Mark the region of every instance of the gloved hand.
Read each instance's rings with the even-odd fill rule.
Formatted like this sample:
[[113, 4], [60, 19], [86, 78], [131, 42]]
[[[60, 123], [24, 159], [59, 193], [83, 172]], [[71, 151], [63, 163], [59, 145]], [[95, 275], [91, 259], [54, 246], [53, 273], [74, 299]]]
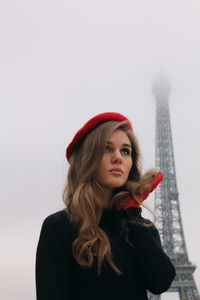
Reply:
[[[140, 194], [136, 194], [137, 199], [142, 203], [146, 198], [147, 200], [148, 195], [153, 191], [162, 180], [163, 178], [163, 176], [160, 170], [157, 174], [156, 178], [151, 182], [151, 186], [149, 190]], [[119, 203], [118, 204], [116, 207], [117, 210], [120, 211], [122, 207], [126, 206], [127, 207], [134, 207], [139, 208], [140, 206], [140, 205], [132, 196], [128, 196], [125, 200]]]

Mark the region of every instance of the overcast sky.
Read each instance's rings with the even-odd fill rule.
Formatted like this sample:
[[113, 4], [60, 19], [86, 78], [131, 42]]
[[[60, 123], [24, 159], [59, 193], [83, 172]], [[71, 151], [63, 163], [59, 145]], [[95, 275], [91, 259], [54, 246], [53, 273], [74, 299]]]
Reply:
[[[35, 253], [42, 222], [46, 216], [63, 208], [62, 191], [66, 178], [68, 165], [65, 156], [65, 148], [75, 133], [89, 118], [98, 113], [109, 111], [119, 112], [126, 115], [132, 122], [134, 130], [139, 140], [144, 162], [143, 170], [155, 166], [155, 101], [151, 90], [153, 81], [158, 72], [164, 72], [170, 79], [172, 90], [170, 96], [170, 110], [178, 190], [186, 242], [190, 261], [198, 266], [193, 276], [200, 292], [200, 243], [199, 238], [200, 220], [199, 216], [200, 206], [199, 188], [200, 152], [199, 130], [200, 90], [200, 2], [196, 0], [176, 0], [172, 1], [154, 0], [107, 0], [95, 1], [43, 0], [15, 1], [11, 0], [2, 2], [0, 13], [0, 115], [1, 165], [0, 169], [1, 195], [0, 226], [2, 246], [0, 283], [1, 299], [8, 300], [35, 300], [35, 294]], [[153, 194], [147, 202], [149, 206], [153, 206]], [[164, 295], [162, 299], [177, 299], [176, 297]]]

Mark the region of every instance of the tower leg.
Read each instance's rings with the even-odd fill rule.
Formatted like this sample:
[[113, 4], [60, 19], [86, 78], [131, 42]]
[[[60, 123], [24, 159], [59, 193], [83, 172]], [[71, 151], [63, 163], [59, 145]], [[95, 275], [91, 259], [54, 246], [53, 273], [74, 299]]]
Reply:
[[161, 299], [160, 295], [153, 295], [152, 293], [148, 292], [148, 300], [161, 300]]

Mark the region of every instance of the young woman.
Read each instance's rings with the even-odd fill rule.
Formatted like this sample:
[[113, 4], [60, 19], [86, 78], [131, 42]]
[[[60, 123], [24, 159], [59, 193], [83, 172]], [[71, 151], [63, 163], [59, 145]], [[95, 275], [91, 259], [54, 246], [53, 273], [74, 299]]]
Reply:
[[94, 300], [147, 300], [147, 290], [155, 294], [161, 294], [169, 288], [175, 276], [175, 269], [169, 258], [164, 252], [162, 248], [158, 231], [152, 222], [142, 217], [141, 204], [162, 180], [162, 173], [154, 169], [150, 170], [143, 175], [141, 171], [139, 146], [130, 121], [124, 116], [118, 113], [104, 113], [91, 118], [76, 134], [66, 150], [66, 156], [70, 165], [67, 183], [64, 189], [63, 198], [65, 205], [64, 209], [48, 216], [43, 222], [36, 254], [36, 284], [37, 300], [78, 300], [83, 299]]

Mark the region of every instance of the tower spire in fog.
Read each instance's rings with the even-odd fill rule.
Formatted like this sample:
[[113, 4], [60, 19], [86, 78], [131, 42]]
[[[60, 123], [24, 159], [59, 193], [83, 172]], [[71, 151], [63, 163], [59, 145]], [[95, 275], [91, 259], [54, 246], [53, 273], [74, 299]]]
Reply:
[[[176, 176], [174, 154], [173, 149], [172, 136], [169, 107], [169, 97], [171, 90], [171, 86], [168, 79], [165, 75], [161, 74], [154, 80], [152, 91], [155, 97], [156, 103], [156, 165], [162, 172], [164, 177], [162, 183], [157, 188], [155, 192], [155, 205], [156, 225], [159, 230], [163, 247], [165, 251], [175, 265], [177, 274], [173, 282], [169, 291], [174, 292], [178, 292], [181, 300], [185, 295], [187, 300], [200, 300], [197, 288], [193, 276], [195, 268], [189, 260], [184, 235], [181, 214], [180, 210]], [[159, 299], [159, 296], [150, 295], [150, 299], [154, 300]]]

